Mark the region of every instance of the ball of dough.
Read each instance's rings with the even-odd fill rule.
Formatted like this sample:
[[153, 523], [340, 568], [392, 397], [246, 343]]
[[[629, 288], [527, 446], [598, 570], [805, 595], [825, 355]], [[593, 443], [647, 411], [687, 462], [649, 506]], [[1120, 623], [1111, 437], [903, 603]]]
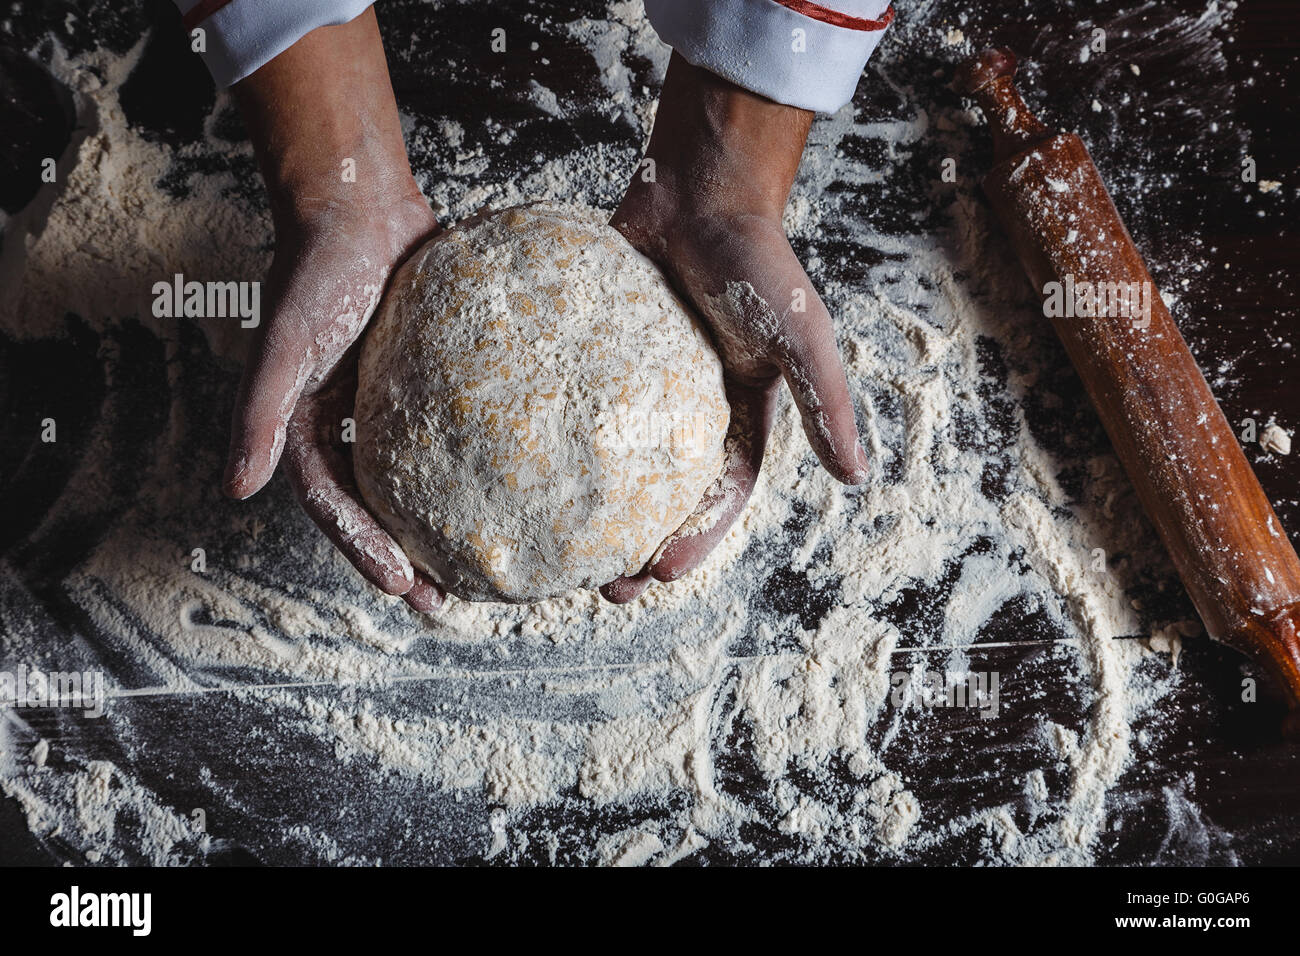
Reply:
[[721, 471], [729, 414], [720, 362], [702, 326], [675, 294], [665, 276], [595, 211], [539, 203], [477, 216], [434, 238], [398, 270], [366, 336], [360, 358], [354, 469], [364, 499], [416, 565], [454, 594], [468, 600], [530, 602], [601, 584], [641, 569], [665, 538], [680, 526]]

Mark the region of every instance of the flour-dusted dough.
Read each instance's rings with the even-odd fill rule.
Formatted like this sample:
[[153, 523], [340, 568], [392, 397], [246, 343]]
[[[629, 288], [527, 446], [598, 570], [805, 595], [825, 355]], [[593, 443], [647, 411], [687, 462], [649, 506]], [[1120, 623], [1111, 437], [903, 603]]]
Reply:
[[678, 528], [720, 472], [729, 416], [720, 363], [703, 328], [676, 296], [661, 272], [593, 211], [538, 203], [475, 217], [431, 240], [399, 270], [366, 336], [360, 360], [355, 471], [364, 499], [417, 565], [462, 599], [527, 602], [597, 585], [642, 568], [665, 537]]

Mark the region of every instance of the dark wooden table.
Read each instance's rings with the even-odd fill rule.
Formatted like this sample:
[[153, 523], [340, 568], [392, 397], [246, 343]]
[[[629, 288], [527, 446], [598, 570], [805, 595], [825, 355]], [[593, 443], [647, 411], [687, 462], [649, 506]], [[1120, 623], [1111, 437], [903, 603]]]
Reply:
[[[1147, 42], [1150, 24], [1205, 11], [1205, 2], [1073, 5], [1037, 0], [1014, 10], [991, 0], [973, 0], [929, 13], [958, 25], [972, 41], [1009, 44], [1030, 61], [1022, 87], [1047, 122], [1079, 132], [1089, 145], [1158, 283], [1178, 293], [1177, 317], [1229, 420], [1300, 426], [1300, 393], [1294, 374], [1297, 344], [1300, 180], [1300, 105], [1289, 85], [1300, 72], [1300, 8], [1288, 1], [1244, 0], [1230, 21], [1223, 76], [1189, 76], [1173, 48]], [[1112, 863], [1300, 863], [1300, 759], [1278, 736], [1276, 707], [1239, 703], [1240, 660], [1228, 650], [1197, 645], [1179, 689], [1159, 707], [1159, 758], [1132, 766], [1113, 797], [1128, 825], [1100, 840], [1099, 860]], [[418, 116], [491, 116], [520, 132], [508, 146], [493, 145], [502, 162], [599, 143], [626, 143], [633, 134], [627, 126], [592, 114], [543, 125], [513, 84], [490, 81], [503, 68], [555, 88], [600, 93], [587, 53], [543, 27], [573, 8], [601, 17], [602, 4], [559, 0], [430, 8], [411, 0], [383, 3], [380, 17], [392, 39], [394, 81], [402, 108]], [[32, 198], [17, 169], [68, 140], [68, 98], [27, 61], [32, 44], [53, 31], [73, 54], [101, 43], [122, 51], [151, 27], [155, 31], [123, 100], [131, 121], [169, 144], [195, 143], [216, 100], [204, 71], [179, 40], [176, 12], [163, 0], [115, 6], [51, 0], [10, 11], [0, 62], [2, 128], [18, 131], [0, 152], [0, 206], [13, 211]], [[31, 438], [15, 424], [32, 410], [31, 395], [64, 396], [74, 416], [80, 379], [94, 380], [94, 343], [13, 349], [3, 377], [4, 446], [21, 449]], [[1107, 28], [1115, 63], [1141, 65], [1148, 117], [1159, 118], [1159, 128], [1134, 126], [1123, 110], [1091, 110], [1092, 91], [1108, 80], [1100, 71], [1081, 69], [1075, 54], [1094, 24]], [[46, 477], [7, 463], [0, 467], [0, 492], [12, 508], [0, 527], [0, 549], [10, 560], [49, 500]], [[1247, 453], [1293, 542], [1300, 542], [1300, 456], [1263, 455], [1256, 446]], [[955, 774], [942, 755], [915, 749], [909, 776], [923, 805], [941, 810], [949, 791], [997, 791], [998, 782]], [[31, 839], [14, 805], [0, 800], [0, 848], [8, 862], [52, 862], [49, 848]], [[513, 44], [543, 43], [550, 62], [485, 63], [486, 47], [469, 39], [487, 33], [504, 18], [511, 24]], [[916, 108], [873, 80], [871, 66], [857, 94], [860, 107], [894, 114]], [[951, 109], [958, 104], [935, 65], [917, 50], [916, 89]], [[1016, 648], [987, 652], [999, 669], [1057, 666], [1049, 650]], [[151, 720], [183, 726], [193, 703], [157, 703]], [[1195, 162], [1174, 158], [1176, 145], [1193, 126], [1207, 151]], [[1267, 196], [1239, 177], [1243, 157], [1254, 158], [1258, 177], [1283, 183]], [[953, 714], [945, 732], [961, 740], [978, 718]], [[977, 855], [950, 848], [921, 862], [962, 862]], [[260, 190], [251, 163], [238, 170], [251, 197]], [[1131, 148], [1150, 159], [1143, 177], [1132, 175]], [[232, 137], [242, 136], [236, 116], [229, 110], [218, 118]], [[466, 121], [467, 148], [481, 144], [481, 124]], [[227, 861], [248, 861], [233, 833]], [[1034, 621], [1001, 622], [1009, 634], [1035, 627]], [[430, 42], [408, 45], [413, 23]], [[1194, 804], [1199, 820], [1174, 820]], [[1212, 265], [1198, 272], [1185, 266], [1192, 258]], [[1223, 135], [1203, 135], [1217, 119]], [[423, 175], [437, 170], [413, 157]]]

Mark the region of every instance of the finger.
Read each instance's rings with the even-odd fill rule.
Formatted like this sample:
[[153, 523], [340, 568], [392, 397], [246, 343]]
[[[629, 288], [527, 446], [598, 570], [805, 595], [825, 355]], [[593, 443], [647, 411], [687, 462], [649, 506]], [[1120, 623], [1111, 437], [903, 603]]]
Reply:
[[612, 604], [626, 604], [640, 596], [648, 587], [652, 581], [650, 571], [646, 569], [633, 576], [622, 576], [604, 585], [600, 589], [601, 595]]
[[416, 584], [415, 571], [399, 545], [378, 523], [360, 501], [349, 463], [338, 450], [308, 434], [310, 425], [294, 421], [285, 458], [288, 478], [303, 508], [340, 551], [366, 579], [388, 594], [404, 595]]
[[282, 453], [289, 421], [305, 387], [322, 382], [360, 335], [384, 281], [382, 271], [366, 260], [342, 263], [308, 254], [303, 265], [291, 266], [290, 274], [282, 281], [273, 278], [272, 285], [282, 290], [275, 295], [276, 306], [242, 376], [233, 419], [230, 449], [223, 485], [228, 496], [243, 499], [257, 492], [271, 477]]
[[798, 408], [809, 443], [827, 470], [839, 481], [846, 484], [861, 484], [868, 479], [868, 461], [858, 434], [853, 405], [829, 314], [810, 286], [807, 299], [808, 312], [795, 321], [786, 322], [777, 344], [777, 361]]
[[436, 612], [443, 605], [445, 593], [431, 578], [416, 569], [414, 573], [414, 585], [402, 596], [407, 604], [415, 610], [422, 613], [429, 614]]
[[727, 387], [732, 416], [726, 440], [726, 455], [722, 474], [706, 493], [695, 513], [662, 545], [648, 568], [655, 580], [666, 582], [675, 580], [699, 566], [722, 539], [743, 510], [757, 481], [775, 408], [776, 390], [772, 388], [756, 388], [732, 383]]
[[310, 341], [302, 324], [280, 312], [267, 326], [267, 331], [254, 348], [242, 377], [233, 417], [229, 454], [223, 482], [223, 491], [232, 498], [245, 499], [260, 490], [272, 476], [283, 450], [289, 421], [312, 367]]

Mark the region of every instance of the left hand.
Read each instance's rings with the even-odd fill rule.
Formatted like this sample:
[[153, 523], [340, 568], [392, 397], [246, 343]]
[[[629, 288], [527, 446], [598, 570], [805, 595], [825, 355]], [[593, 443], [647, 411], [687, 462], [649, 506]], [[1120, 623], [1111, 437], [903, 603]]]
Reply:
[[[245, 499], [264, 487], [282, 458], [289, 481], [307, 514], [366, 579], [388, 594], [401, 595], [416, 611], [431, 612], [442, 602], [442, 590], [412, 564], [396, 541], [366, 508], [355, 483], [349, 450], [342, 438], [343, 420], [352, 417], [360, 337], [392, 270], [439, 227], [411, 173], [374, 12], [369, 10], [348, 23], [316, 29], [234, 87], [267, 185], [277, 242], [267, 282], [270, 315], [259, 326], [236, 401], [224, 490], [232, 498]], [[339, 171], [350, 163], [357, 174], [346, 178]]]

